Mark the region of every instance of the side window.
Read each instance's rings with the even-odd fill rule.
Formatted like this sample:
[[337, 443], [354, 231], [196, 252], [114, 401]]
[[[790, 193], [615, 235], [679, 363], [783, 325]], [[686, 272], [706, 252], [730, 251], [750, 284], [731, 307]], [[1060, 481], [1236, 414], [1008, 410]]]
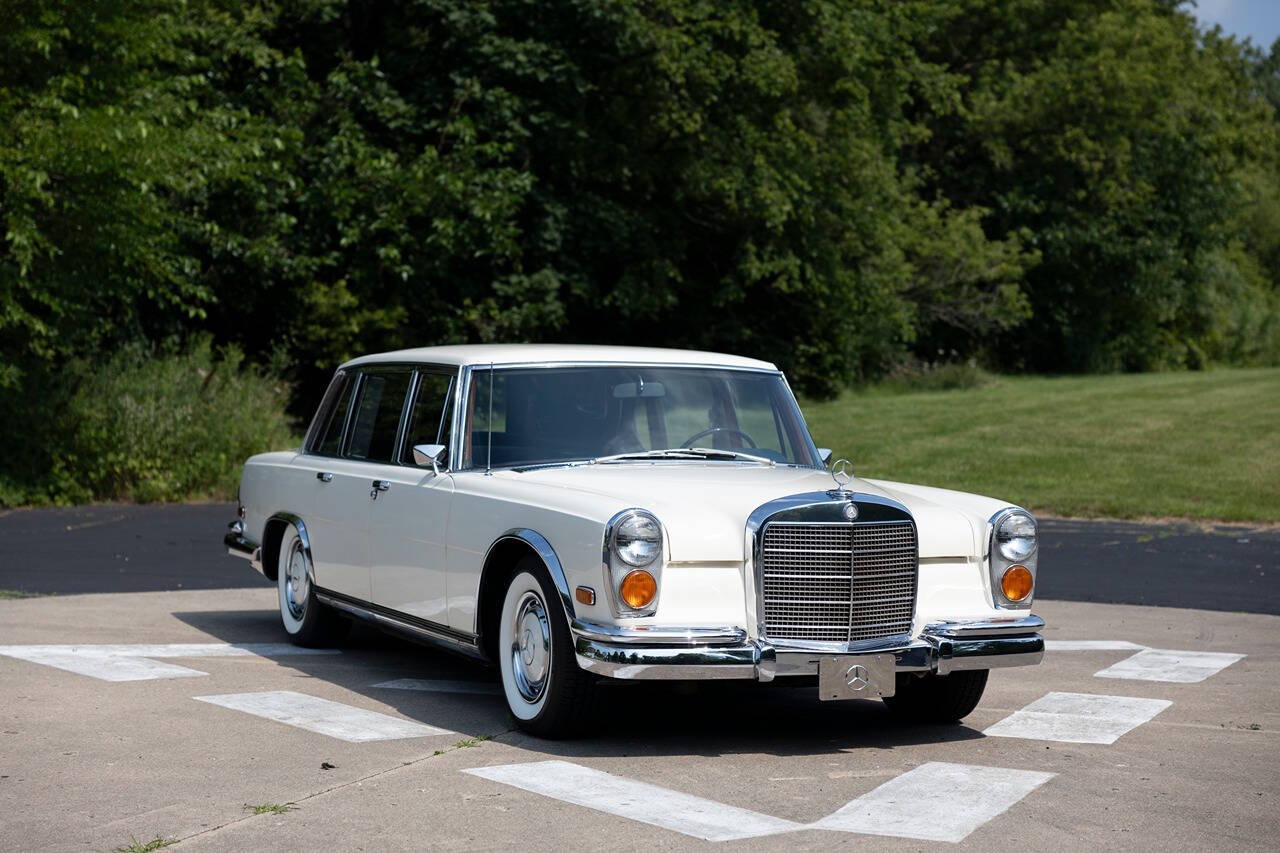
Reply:
[[310, 448], [310, 452], [327, 455], [337, 455], [340, 450], [343, 431], [350, 406], [352, 392], [355, 385], [354, 376], [347, 374], [339, 374], [331, 384], [319, 411]]
[[364, 373], [356, 403], [350, 438], [345, 455], [349, 458], [366, 461], [391, 463], [395, 455], [395, 441], [412, 373], [408, 370]]
[[449, 375], [422, 372], [415, 399], [406, 427], [406, 438], [401, 462], [412, 464], [412, 447], [422, 444], [449, 444], [449, 420], [451, 412], [453, 377]]
[[508, 450], [510, 434], [507, 416], [508, 402], [508, 376], [507, 372], [485, 369], [473, 371], [464, 429], [463, 468], [485, 468], [488, 462], [491, 448], [493, 464], [503, 464], [509, 455]]

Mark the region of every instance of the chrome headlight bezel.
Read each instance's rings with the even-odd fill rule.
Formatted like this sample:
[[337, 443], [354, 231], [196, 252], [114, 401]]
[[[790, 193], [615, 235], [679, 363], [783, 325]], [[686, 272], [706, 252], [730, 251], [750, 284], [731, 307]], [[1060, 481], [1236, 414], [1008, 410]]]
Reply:
[[[663, 544], [661, 525], [652, 514], [642, 510], [630, 510], [617, 517], [611, 522], [609, 540], [610, 547], [615, 556], [627, 565], [636, 568], [645, 568], [661, 557]], [[637, 543], [647, 543], [647, 556], [634, 554]]]
[[[629, 618], [652, 615], [656, 611], [661, 592], [661, 572], [664, 560], [665, 539], [661, 524], [655, 515], [643, 509], [631, 508], [615, 514], [606, 525], [603, 552], [603, 567], [610, 604], [615, 616], [619, 618]], [[626, 576], [633, 571], [645, 571], [652, 575], [657, 586], [653, 599], [644, 607], [634, 609], [624, 601], [621, 594], [621, 585]], [[629, 534], [635, 531], [638, 524], [652, 533], [645, 541], [653, 543], [647, 558], [625, 553]]]
[[[1034, 599], [1038, 559], [1038, 526], [1033, 515], [1020, 507], [1006, 507], [989, 518], [988, 562], [993, 604], [998, 608], [1025, 610], [1030, 608]], [[1016, 565], [1025, 566], [1032, 576], [1032, 590], [1023, 600], [1011, 601], [1004, 594], [1001, 582], [1005, 572]]]

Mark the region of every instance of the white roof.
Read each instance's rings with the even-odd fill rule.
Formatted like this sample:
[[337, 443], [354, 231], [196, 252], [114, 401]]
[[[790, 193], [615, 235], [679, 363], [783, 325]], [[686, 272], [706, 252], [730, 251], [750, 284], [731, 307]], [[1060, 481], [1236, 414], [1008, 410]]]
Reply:
[[418, 348], [366, 355], [348, 361], [343, 367], [377, 363], [428, 363], [454, 366], [495, 364], [500, 365], [564, 363], [608, 363], [689, 365], [777, 370], [770, 362], [737, 356], [688, 350], [635, 347], [552, 344], [477, 344]]

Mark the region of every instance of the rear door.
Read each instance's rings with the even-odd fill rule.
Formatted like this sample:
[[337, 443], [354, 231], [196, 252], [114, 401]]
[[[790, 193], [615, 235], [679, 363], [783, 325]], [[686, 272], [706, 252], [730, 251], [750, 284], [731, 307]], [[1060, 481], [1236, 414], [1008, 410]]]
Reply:
[[412, 399], [405, 416], [397, 455], [389, 462], [377, 465], [375, 475], [386, 487], [372, 504], [370, 516], [370, 575], [374, 603], [438, 625], [447, 624], [447, 604], [445, 578], [445, 543], [453, 486], [453, 476], [442, 468], [438, 475], [429, 467], [416, 466], [411, 452], [415, 444], [451, 444], [450, 425], [457, 369], [425, 366], [416, 371]]
[[355, 597], [368, 596], [367, 563], [367, 515], [368, 489], [358, 487], [359, 480], [348, 476], [354, 467], [341, 457], [353, 414], [353, 402], [359, 390], [360, 373], [348, 371], [337, 377], [312, 428], [304, 452], [295, 460], [295, 468], [301, 469], [303, 475], [296, 488], [305, 495], [298, 508], [286, 507], [301, 516], [306, 527], [311, 545], [316, 584], [321, 587]]
[[343, 432], [326, 430], [314, 454], [316, 498], [312, 505], [312, 518], [308, 521], [318, 586], [367, 602], [372, 599], [369, 575], [370, 548], [369, 523], [379, 463], [393, 458], [405, 402], [413, 375], [411, 367], [375, 366], [353, 372]]

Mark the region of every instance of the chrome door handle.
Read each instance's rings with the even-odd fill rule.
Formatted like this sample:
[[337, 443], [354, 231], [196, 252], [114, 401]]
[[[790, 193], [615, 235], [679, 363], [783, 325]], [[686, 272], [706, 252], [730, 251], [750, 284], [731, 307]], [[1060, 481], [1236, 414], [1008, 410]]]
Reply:
[[376, 500], [379, 492], [384, 492], [390, 489], [391, 483], [386, 480], [373, 480], [370, 495], [371, 499]]
[[330, 472], [317, 472], [316, 479], [324, 483], [328, 483], [332, 481], [334, 475]]

